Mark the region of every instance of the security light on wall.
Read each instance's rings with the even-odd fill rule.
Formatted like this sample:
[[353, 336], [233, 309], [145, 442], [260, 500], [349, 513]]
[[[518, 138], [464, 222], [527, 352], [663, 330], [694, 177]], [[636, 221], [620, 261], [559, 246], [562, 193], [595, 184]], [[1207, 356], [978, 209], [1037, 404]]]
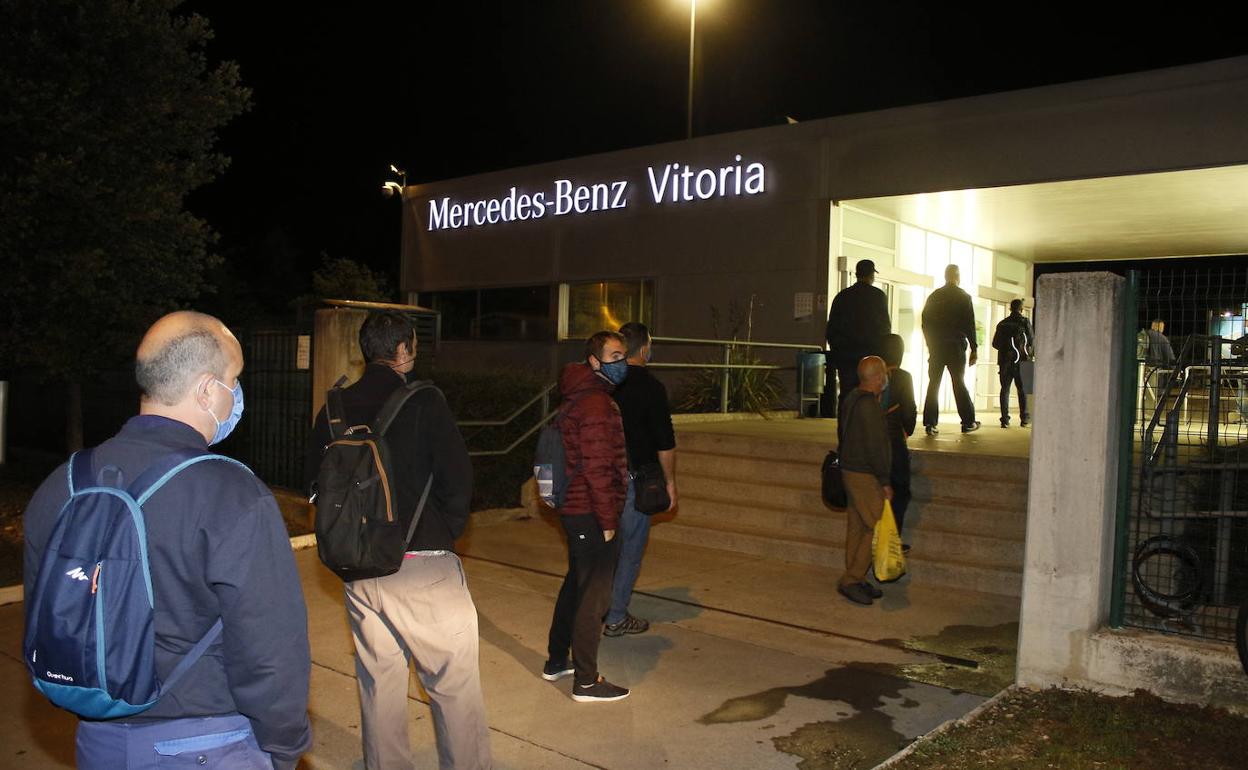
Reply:
[[393, 174], [399, 177], [399, 181], [390, 180], [383, 183], [382, 190], [383, 197], [389, 198], [397, 195], [401, 196], [406, 184], [406, 172], [398, 167], [394, 164], [390, 164], [389, 169]]

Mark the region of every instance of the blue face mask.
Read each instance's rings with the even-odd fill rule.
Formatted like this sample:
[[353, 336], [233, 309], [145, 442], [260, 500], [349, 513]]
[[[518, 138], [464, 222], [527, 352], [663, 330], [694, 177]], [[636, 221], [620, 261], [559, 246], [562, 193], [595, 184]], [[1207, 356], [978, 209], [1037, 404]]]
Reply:
[[218, 420], [210, 408], [206, 410], [217, 425], [216, 431], [212, 439], [207, 443], [211, 446], [219, 443], [227, 438], [240, 420], [244, 409], [244, 402], [241, 381], [232, 389], [227, 388], [224, 383], [214, 378], [214, 382], [230, 391], [233, 399], [233, 404], [230, 415], [223, 421]]
[[602, 362], [600, 359], [600, 373], [613, 384], [618, 386], [626, 379], [628, 372], [628, 363], [626, 359], [612, 362]]

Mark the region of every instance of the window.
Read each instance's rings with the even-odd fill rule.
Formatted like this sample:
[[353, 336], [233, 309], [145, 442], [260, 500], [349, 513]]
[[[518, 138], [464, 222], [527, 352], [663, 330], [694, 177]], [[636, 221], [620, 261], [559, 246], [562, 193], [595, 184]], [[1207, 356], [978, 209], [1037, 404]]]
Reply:
[[567, 339], [584, 339], [601, 330], [617, 330], [626, 322], [637, 321], [651, 327], [653, 318], [653, 280], [634, 281], [609, 281], [561, 285], [561, 337]]
[[527, 286], [421, 293], [421, 303], [442, 314], [442, 340], [540, 341], [552, 339], [552, 330], [549, 286]]

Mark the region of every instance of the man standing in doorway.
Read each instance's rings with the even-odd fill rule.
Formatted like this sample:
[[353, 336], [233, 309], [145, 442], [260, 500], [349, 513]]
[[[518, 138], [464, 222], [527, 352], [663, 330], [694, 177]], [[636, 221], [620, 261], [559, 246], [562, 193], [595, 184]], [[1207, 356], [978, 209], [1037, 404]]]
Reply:
[[628, 376], [627, 346], [621, 334], [602, 330], [586, 340], [585, 361], [566, 365], [560, 375], [560, 420], [567, 486], [562, 506], [558, 510], [568, 546], [568, 568], [555, 605], [548, 637], [548, 657], [541, 676], [551, 682], [575, 674], [571, 697], [577, 702], [605, 702], [625, 699], [631, 691], [606, 681], [598, 671], [598, 651], [603, 629], [603, 618], [610, 604], [613, 577], [619, 557], [619, 543], [615, 537], [629, 482], [624, 431], [619, 408], [610, 395]]
[[980, 424], [975, 418], [974, 404], [964, 382], [965, 368], [967, 364], [966, 351], [969, 343], [969, 365], [974, 366], [977, 362], [977, 343], [973, 305], [968, 293], [959, 288], [960, 274], [958, 266], [951, 264], [945, 268], [945, 285], [932, 293], [925, 304], [922, 312], [921, 323], [929, 354], [928, 371], [928, 382], [923, 415], [923, 423], [928, 436], [936, 435], [939, 416], [939, 395], [941, 380], [946, 369], [949, 373], [963, 433], [979, 430]]
[[[164, 682], [219, 617], [221, 632], [164, 697], [148, 710], [128, 718], [78, 722], [76, 766], [85, 770], [148, 769], [167, 766], [262, 767], [292, 770], [313, 741], [307, 712], [310, 666], [306, 608], [287, 533], [275, 499], [265, 484], [236, 462], [214, 461], [193, 463], [157, 491], [143, 507], [154, 607], [155, 675]], [[108, 478], [123, 486], [188, 458], [209, 454], [209, 447], [225, 439], [243, 416], [242, 349], [234, 335], [216, 317], [182, 310], [162, 317], [146, 332], [136, 352], [135, 373], [141, 396], [138, 415], [130, 418], [114, 437], [76, 457], [72, 477], [68, 463], [61, 465], [36, 492], [25, 512], [24, 596], [33, 598], [44, 553], [71, 488]]]
[[861, 360], [857, 372], [859, 383], [855, 389], [843, 397], [838, 422], [838, 446], [843, 477], [848, 499], [845, 551], [845, 570], [838, 584], [838, 592], [852, 602], [869, 605], [882, 596], [882, 591], [866, 581], [866, 573], [871, 564], [871, 542], [873, 529], [883, 514], [884, 501], [894, 499], [890, 479], [891, 467], [891, 452], [881, 399], [887, 380], [887, 368], [883, 359], [869, 355]]
[[[442, 392], [430, 387], [411, 395], [385, 433], [396, 475], [399, 538], [406, 535], [426, 488], [428, 495], [398, 573], [345, 583], [345, 601], [356, 653], [355, 664], [361, 707], [361, 728], [365, 767], [371, 770], [413, 767], [408, 731], [408, 697], [409, 664], [414, 657], [420, 681], [430, 697], [440, 768], [483, 770], [492, 766], [488, 729], [479, 674], [478, 617], [454, 543], [467, 526], [472, 488], [472, 469], [466, 446]], [[367, 364], [360, 380], [342, 391], [342, 405], [347, 425], [369, 425], [415, 367], [417, 342], [414, 324], [404, 313], [389, 311], [370, 314], [359, 330], [359, 344]], [[325, 408], [318, 414], [310, 441], [306, 474], [310, 487], [325, 446], [331, 439]]]
[[[675, 440], [666, 388], [646, 367], [651, 357], [652, 341], [646, 325], [632, 321], [619, 329], [627, 346], [628, 376], [612, 395], [620, 409], [623, 424], [630, 471], [634, 472], [645, 466], [657, 464], [662, 468], [671, 510], [677, 502], [675, 478]], [[604, 634], [610, 637], [642, 633], [649, 629], [649, 622], [628, 612], [632, 592], [638, 576], [650, 529], [650, 516], [636, 510], [634, 485], [629, 483], [617, 535], [620, 542], [620, 553], [615, 575], [610, 608], [606, 616]]]
[[892, 331], [885, 292], [873, 286], [877, 271], [873, 261], [864, 259], [855, 264], [856, 283], [838, 293], [831, 304], [825, 335], [828, 346], [829, 358], [836, 370], [842, 401], [858, 384], [857, 368], [859, 361], [865, 356], [879, 354], [882, 339]]
[[1001, 428], [1008, 428], [1010, 423], [1009, 404], [1009, 391], [1012, 383], [1017, 394], [1020, 416], [1020, 426], [1027, 427], [1029, 423], [1029, 413], [1022, 380], [1022, 362], [1032, 360], [1034, 337], [1030, 322], [1021, 312], [1023, 303], [1021, 299], [1013, 299], [1010, 304], [1010, 314], [999, 322], [994, 333], [993, 346], [998, 352], [1000, 392]]

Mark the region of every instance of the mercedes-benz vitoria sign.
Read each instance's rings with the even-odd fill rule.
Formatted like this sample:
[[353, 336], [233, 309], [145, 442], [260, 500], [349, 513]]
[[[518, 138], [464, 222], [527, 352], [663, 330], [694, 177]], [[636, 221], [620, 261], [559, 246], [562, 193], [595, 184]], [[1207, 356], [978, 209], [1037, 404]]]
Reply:
[[[569, 179], [556, 179], [550, 189], [521, 193], [515, 185], [500, 197], [453, 203], [449, 196], [428, 201], [428, 231], [460, 229], [464, 227], [493, 225], [501, 223], [628, 208], [634, 184], [628, 178], [578, 185]], [[766, 167], [760, 162], [743, 163], [741, 155], [735, 155], [735, 164], [714, 168], [694, 168], [687, 164], [675, 163], [646, 167], [645, 172], [648, 200], [655, 205], [676, 205], [720, 198], [757, 195], [766, 192]]]

